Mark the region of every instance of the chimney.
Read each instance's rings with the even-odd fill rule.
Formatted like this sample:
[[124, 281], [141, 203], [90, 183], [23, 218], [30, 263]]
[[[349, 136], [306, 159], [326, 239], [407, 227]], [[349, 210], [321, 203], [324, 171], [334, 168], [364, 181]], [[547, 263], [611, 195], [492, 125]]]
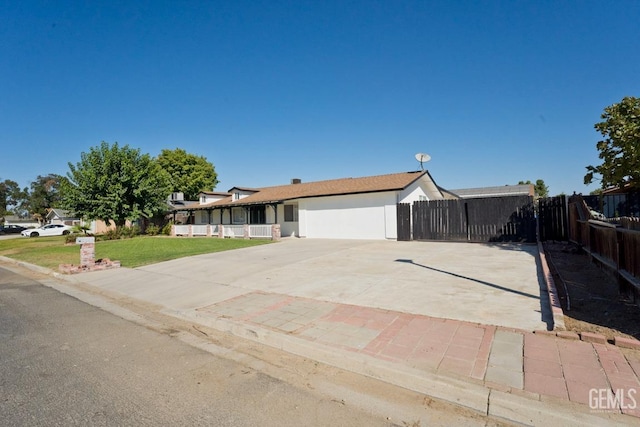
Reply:
[[292, 180], [291, 178], [291, 184], [300, 184], [302, 182], [301, 179], [297, 178], [293, 178]]

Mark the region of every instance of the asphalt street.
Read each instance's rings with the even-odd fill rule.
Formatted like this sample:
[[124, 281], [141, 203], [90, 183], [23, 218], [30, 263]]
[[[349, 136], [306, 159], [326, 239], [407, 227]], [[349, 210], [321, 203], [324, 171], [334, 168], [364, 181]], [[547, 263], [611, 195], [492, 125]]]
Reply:
[[208, 354], [172, 338], [131, 323], [3, 269], [0, 269], [0, 403], [0, 425], [216, 425], [220, 426], [291, 425], [390, 425], [388, 421], [355, 411], [341, 403], [324, 399], [234, 362]]
[[[184, 333], [170, 327], [157, 331], [126, 320], [43, 285], [47, 280], [0, 267], [0, 426], [111, 425], [312, 426], [359, 426], [414, 425], [487, 425], [488, 420], [410, 392], [365, 378], [280, 353], [269, 356], [273, 350], [259, 347], [253, 350], [262, 357], [257, 363], [244, 353], [223, 358], [201, 348], [215, 343], [189, 344], [182, 338]], [[269, 365], [268, 358], [279, 361]]]

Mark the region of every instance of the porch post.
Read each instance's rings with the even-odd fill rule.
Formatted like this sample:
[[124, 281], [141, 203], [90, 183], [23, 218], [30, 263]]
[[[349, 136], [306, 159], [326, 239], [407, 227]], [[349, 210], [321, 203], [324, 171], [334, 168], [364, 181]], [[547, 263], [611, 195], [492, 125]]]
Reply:
[[273, 224], [272, 227], [272, 240], [276, 241], [280, 240], [281, 236], [281, 229], [279, 224]]

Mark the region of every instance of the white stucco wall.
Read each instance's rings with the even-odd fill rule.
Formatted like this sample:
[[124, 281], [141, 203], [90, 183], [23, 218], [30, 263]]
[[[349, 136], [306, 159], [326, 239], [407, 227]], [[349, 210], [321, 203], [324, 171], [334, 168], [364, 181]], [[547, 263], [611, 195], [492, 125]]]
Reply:
[[[290, 236], [298, 237], [300, 236], [299, 231], [299, 221], [285, 221], [285, 209], [283, 204], [279, 204], [277, 208], [278, 210], [277, 216], [278, 222], [281, 226], [281, 236], [284, 237], [292, 237]], [[269, 219], [269, 215], [267, 218]], [[275, 217], [274, 220], [275, 223]]]
[[364, 239], [397, 239], [396, 202], [396, 192], [383, 192], [381, 193], [372, 193], [303, 199], [299, 199], [299, 232], [301, 237], [316, 238]]
[[248, 190], [244, 190], [234, 187], [229, 191], [232, 195], [232, 200], [235, 201], [241, 200], [255, 193], [257, 191]]
[[201, 193], [199, 199], [200, 205], [205, 204], [212, 203], [220, 200], [228, 196], [222, 195], [214, 194], [216, 195]]
[[402, 191], [400, 193], [398, 203], [411, 203], [420, 200], [420, 196], [426, 197], [429, 200], [434, 200], [443, 198], [438, 188], [429, 177], [428, 175], [424, 175], [423, 177], [410, 185]]

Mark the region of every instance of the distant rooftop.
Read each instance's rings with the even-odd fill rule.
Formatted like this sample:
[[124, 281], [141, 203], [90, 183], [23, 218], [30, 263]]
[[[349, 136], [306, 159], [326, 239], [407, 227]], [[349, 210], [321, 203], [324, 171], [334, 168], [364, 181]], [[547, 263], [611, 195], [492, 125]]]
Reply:
[[533, 184], [525, 184], [523, 185], [510, 185], [487, 187], [447, 190], [461, 198], [501, 197], [527, 195], [533, 196], [535, 191]]

